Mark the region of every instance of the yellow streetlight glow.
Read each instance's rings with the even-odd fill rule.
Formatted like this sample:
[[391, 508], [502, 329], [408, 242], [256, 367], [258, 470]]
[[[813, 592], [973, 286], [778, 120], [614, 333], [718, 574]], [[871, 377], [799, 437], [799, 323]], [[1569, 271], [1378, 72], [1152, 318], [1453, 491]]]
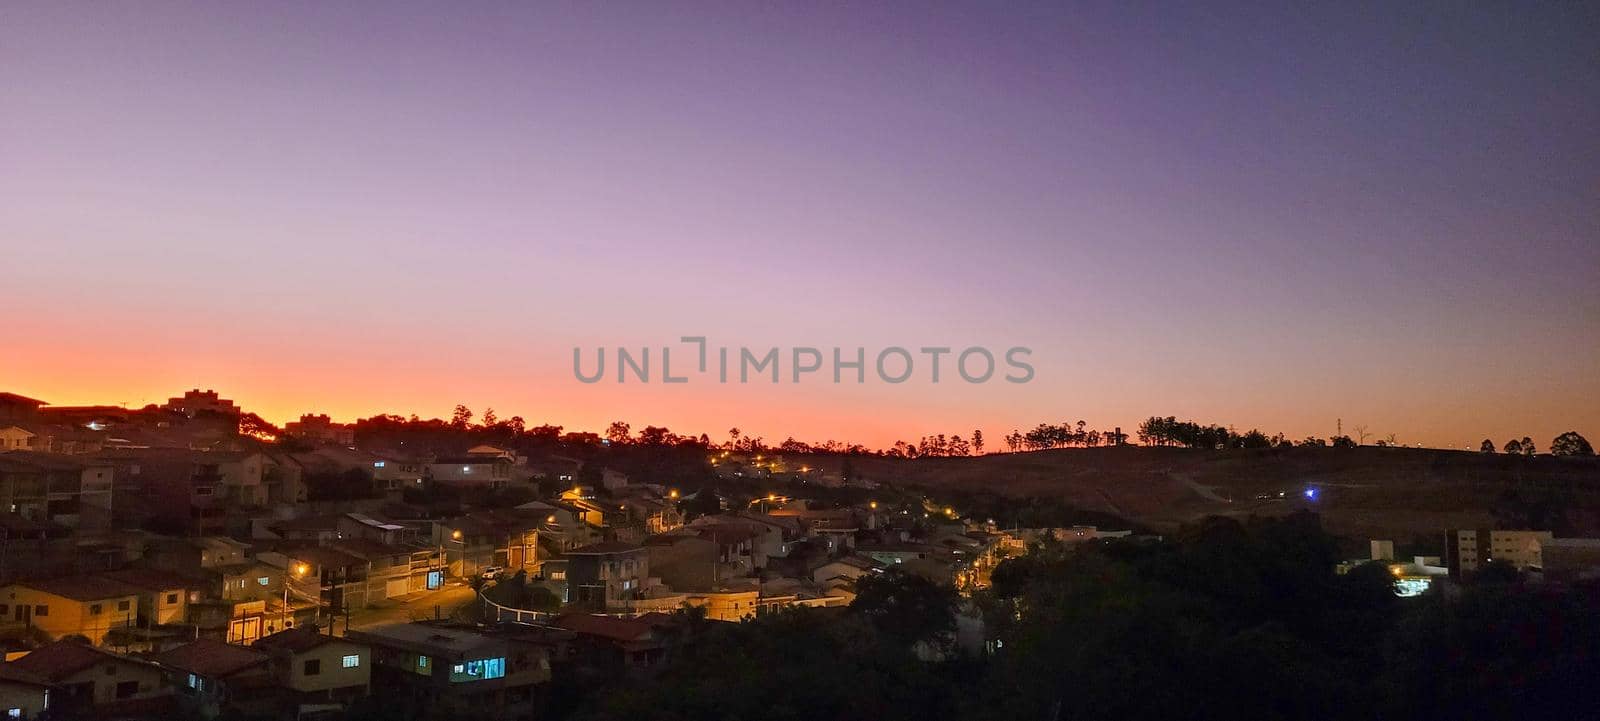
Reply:
[[452, 531], [451, 535], [452, 539], [459, 540], [462, 538], [462, 534], [461, 530], [457, 529]]
[[547, 523], [553, 524], [557, 522], [557, 519], [555, 515], [549, 515], [546, 519]]

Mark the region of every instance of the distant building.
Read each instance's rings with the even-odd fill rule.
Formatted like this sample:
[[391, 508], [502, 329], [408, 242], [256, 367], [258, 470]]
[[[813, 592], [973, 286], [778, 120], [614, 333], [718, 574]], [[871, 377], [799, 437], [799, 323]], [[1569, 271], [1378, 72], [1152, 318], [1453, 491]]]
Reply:
[[40, 406], [48, 405], [46, 402], [7, 392], [0, 392], [0, 423], [19, 422], [31, 422], [36, 419]]
[[187, 392], [181, 397], [170, 398], [161, 408], [193, 418], [204, 413], [234, 416], [241, 415], [241, 410], [233, 401], [220, 398], [218, 393], [209, 389], [203, 392], [196, 388]]
[[316, 443], [324, 443], [342, 446], [352, 446], [355, 442], [355, 429], [352, 425], [333, 422], [327, 414], [314, 415], [304, 414], [299, 420], [286, 423], [283, 430], [284, 435]]
[[10, 426], [0, 427], [0, 452], [31, 449], [35, 438], [36, 434], [18, 426]]
[[1519, 569], [1543, 568], [1542, 544], [1553, 539], [1550, 531], [1519, 530], [1453, 529], [1446, 532], [1445, 562], [1451, 576], [1458, 578], [1463, 574], [1475, 572], [1491, 561], [1498, 561]]
[[114, 469], [110, 463], [87, 460], [83, 457], [22, 451], [0, 454], [0, 512], [17, 514], [28, 519], [49, 522], [76, 528], [109, 528], [112, 520], [113, 485]]

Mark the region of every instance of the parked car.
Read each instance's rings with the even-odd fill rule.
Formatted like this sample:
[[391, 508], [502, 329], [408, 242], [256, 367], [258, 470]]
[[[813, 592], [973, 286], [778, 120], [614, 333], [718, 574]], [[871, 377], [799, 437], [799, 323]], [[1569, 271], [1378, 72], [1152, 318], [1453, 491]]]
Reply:
[[484, 580], [496, 580], [502, 575], [505, 569], [503, 567], [495, 566], [490, 566], [482, 569], [481, 576]]

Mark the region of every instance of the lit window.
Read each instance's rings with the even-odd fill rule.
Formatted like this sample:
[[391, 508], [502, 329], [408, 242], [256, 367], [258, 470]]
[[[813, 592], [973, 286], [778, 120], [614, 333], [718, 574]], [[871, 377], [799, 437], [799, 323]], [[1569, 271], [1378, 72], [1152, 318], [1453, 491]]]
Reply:
[[356, 668], [360, 666], [360, 658], [358, 654], [346, 655], [342, 657], [342, 668]]
[[429, 657], [425, 655], [419, 655], [417, 660], [417, 664], [418, 668], [425, 669], [428, 667], [429, 661]]
[[[269, 577], [259, 577], [256, 579], [259, 586], [266, 586], [270, 585]], [[243, 585], [243, 581], [241, 581], [241, 588]]]

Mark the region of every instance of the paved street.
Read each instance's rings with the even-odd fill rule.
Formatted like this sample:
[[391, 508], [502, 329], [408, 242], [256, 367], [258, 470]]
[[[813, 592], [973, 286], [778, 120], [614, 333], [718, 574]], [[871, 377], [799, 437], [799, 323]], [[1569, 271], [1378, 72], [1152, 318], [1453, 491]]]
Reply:
[[[391, 623], [438, 618], [448, 618], [474, 601], [476, 596], [471, 587], [463, 582], [454, 582], [437, 591], [425, 591], [397, 599], [387, 600], [371, 608], [363, 609], [352, 614], [349, 627], [355, 630]], [[335, 634], [343, 634], [345, 627], [344, 618], [336, 623]]]

